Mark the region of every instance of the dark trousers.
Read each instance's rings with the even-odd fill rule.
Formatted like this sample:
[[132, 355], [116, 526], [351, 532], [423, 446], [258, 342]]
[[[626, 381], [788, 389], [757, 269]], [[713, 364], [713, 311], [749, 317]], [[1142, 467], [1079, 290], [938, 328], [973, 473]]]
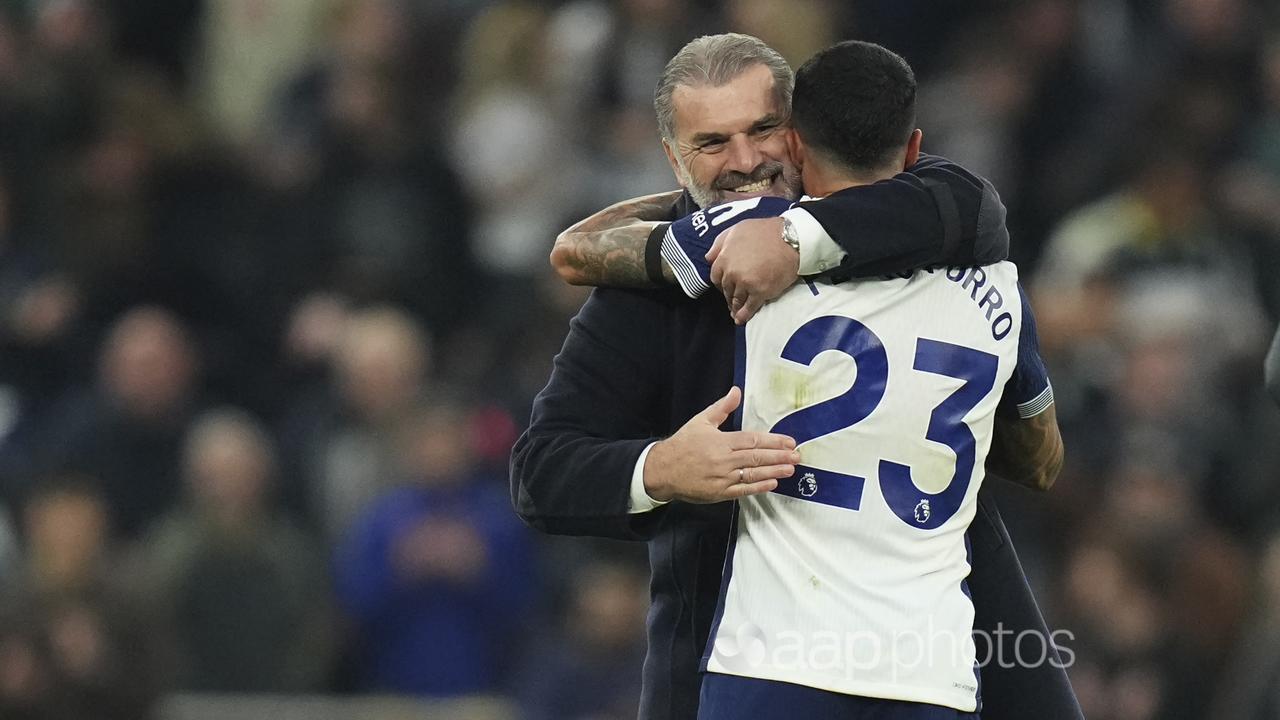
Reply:
[[978, 720], [979, 715], [937, 705], [851, 696], [789, 683], [715, 673], [704, 673], [698, 720]]

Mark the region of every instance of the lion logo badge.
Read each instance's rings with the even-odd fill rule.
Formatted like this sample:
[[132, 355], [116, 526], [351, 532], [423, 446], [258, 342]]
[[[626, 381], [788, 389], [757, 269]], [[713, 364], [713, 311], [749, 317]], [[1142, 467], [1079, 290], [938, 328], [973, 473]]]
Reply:
[[814, 473], [805, 473], [798, 482], [798, 491], [801, 496], [808, 498], [813, 497], [817, 491], [817, 482]]

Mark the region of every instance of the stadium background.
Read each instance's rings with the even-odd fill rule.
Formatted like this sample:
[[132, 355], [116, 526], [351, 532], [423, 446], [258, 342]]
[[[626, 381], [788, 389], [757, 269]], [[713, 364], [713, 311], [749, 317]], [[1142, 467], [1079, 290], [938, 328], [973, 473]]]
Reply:
[[[0, 718], [171, 718], [408, 717], [426, 707], [430, 717], [633, 718], [639, 676], [647, 573], [640, 547], [541, 537], [519, 525], [505, 500], [505, 458], [584, 292], [558, 284], [545, 261], [555, 230], [608, 202], [674, 185], [657, 141], [650, 96], [664, 61], [693, 35], [731, 29], [759, 35], [795, 63], [838, 38], [874, 39], [905, 55], [918, 71], [925, 146], [992, 178], [1009, 206], [1014, 254], [1033, 293], [1069, 455], [1064, 474], [1048, 497], [1002, 488], [1003, 509], [1052, 627], [1071, 630], [1072, 678], [1090, 719], [1280, 718], [1280, 414], [1262, 394], [1260, 362], [1280, 307], [1280, 7], [1241, 0], [826, 1], [601, 0], [531, 3], [474, 0], [3, 0], [0, 4], [0, 520]], [[363, 699], [371, 694], [414, 696], [409, 705]]]

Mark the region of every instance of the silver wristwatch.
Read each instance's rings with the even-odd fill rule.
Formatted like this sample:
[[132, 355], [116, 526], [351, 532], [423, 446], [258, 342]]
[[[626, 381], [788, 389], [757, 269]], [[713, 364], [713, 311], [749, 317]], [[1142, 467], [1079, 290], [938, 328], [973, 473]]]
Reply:
[[789, 218], [782, 216], [782, 237], [783, 241], [798, 253], [800, 252], [799, 240], [797, 231]]

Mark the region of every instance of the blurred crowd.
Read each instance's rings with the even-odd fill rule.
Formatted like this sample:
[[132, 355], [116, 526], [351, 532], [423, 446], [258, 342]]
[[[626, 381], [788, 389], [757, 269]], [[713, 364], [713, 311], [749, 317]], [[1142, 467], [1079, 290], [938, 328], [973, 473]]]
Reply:
[[759, 35], [795, 64], [839, 38], [873, 39], [905, 55], [919, 73], [925, 146], [993, 179], [1009, 207], [1014, 257], [1033, 296], [1068, 453], [1064, 474], [1047, 497], [1001, 487], [1001, 504], [1051, 626], [1070, 630], [1071, 676], [1090, 719], [1280, 718], [1280, 414], [1261, 394], [1261, 359], [1280, 310], [1280, 8], [1262, 0], [789, 0], [566, 0], [0, 0], [0, 718], [139, 718], [167, 692], [376, 693], [508, 696], [523, 718], [633, 718], [636, 708], [647, 594], [643, 547], [541, 537], [519, 524], [506, 499], [506, 457], [584, 293], [556, 282], [545, 261], [556, 230], [600, 206], [674, 185], [657, 140], [651, 93], [665, 61], [692, 36], [729, 29]]

